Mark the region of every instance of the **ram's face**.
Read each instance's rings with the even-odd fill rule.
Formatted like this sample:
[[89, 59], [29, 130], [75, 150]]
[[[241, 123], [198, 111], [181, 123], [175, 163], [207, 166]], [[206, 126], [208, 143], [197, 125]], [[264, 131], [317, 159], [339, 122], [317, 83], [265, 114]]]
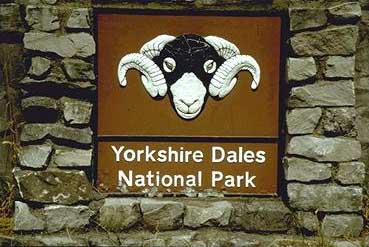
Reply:
[[247, 55], [241, 55], [239, 50], [236, 45], [222, 38], [214, 36], [209, 36], [203, 37], [193, 34], [187, 34], [176, 37], [164, 34], [156, 37], [143, 45], [139, 53], [131, 53], [122, 57], [118, 65], [118, 77], [120, 85], [124, 87], [127, 85], [126, 74], [129, 69], [138, 69], [141, 73], [141, 81], [146, 90], [153, 98], [164, 97], [169, 92], [172, 103], [178, 115], [182, 118], [187, 120], [196, 118], [202, 110], [209, 95], [219, 99], [224, 97], [230, 93], [237, 81], [237, 74], [242, 70], [247, 70], [254, 76], [250, 86], [254, 90], [258, 87], [260, 79], [260, 69], [258, 64], [255, 59]]
[[160, 67], [168, 86], [172, 103], [178, 115], [185, 119], [192, 119], [199, 115], [202, 110], [207, 98], [209, 85], [212, 78], [218, 67], [223, 63], [225, 59], [219, 56], [213, 47], [205, 41], [202, 37], [193, 35], [182, 35], [165, 45], [159, 56], [156, 57], [152, 60]]

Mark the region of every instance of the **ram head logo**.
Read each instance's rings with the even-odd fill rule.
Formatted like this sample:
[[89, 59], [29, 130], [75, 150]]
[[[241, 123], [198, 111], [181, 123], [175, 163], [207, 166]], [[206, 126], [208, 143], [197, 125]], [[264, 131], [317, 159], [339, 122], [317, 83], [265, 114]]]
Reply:
[[203, 37], [193, 34], [186, 34], [176, 37], [168, 35], [160, 35], [143, 45], [139, 53], [133, 53], [125, 55], [120, 61], [118, 67], [118, 78], [121, 86], [127, 86], [126, 74], [129, 69], [136, 69], [141, 72], [141, 80], [148, 93], [154, 98], [164, 97], [167, 93], [169, 86], [169, 93], [171, 101], [178, 115], [182, 118], [188, 120], [196, 118], [200, 113], [209, 95], [216, 98], [222, 98], [229, 94], [237, 82], [237, 74], [242, 70], [248, 70], [254, 78], [251, 84], [251, 89], [257, 89], [260, 79], [260, 69], [258, 64], [255, 59], [247, 55], [240, 55], [239, 49], [232, 43], [220, 37], [212, 36]]

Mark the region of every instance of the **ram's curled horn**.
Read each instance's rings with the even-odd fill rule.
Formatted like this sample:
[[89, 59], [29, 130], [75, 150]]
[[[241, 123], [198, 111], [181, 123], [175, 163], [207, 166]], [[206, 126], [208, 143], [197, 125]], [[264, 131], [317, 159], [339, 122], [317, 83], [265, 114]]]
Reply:
[[136, 53], [132, 53], [126, 55], [120, 60], [118, 68], [118, 78], [121, 86], [126, 86], [127, 83], [126, 78], [126, 74], [129, 69], [136, 69], [142, 73], [141, 79], [143, 84], [147, 91], [152, 97], [163, 96], [167, 93], [167, 85], [164, 77], [162, 72], [158, 66], [149, 58], [142, 54]]
[[144, 44], [140, 50], [140, 53], [145, 55], [149, 58], [151, 59], [159, 55], [164, 46], [169, 42], [175, 39], [175, 37], [170, 35], [160, 35], [155, 38]]
[[247, 70], [252, 74], [253, 80], [250, 87], [254, 90], [258, 87], [260, 80], [260, 68], [258, 64], [254, 58], [250, 56], [246, 55], [237, 55], [228, 59], [219, 67], [211, 80], [209, 87], [209, 91], [210, 95], [215, 96], [222, 98], [226, 96], [233, 88], [237, 81], [237, 75], [239, 71], [243, 70]]
[[222, 38], [214, 36], [208, 36], [204, 38], [208, 43], [212, 45], [219, 55], [226, 59], [227, 59], [240, 54], [240, 52], [236, 45]]

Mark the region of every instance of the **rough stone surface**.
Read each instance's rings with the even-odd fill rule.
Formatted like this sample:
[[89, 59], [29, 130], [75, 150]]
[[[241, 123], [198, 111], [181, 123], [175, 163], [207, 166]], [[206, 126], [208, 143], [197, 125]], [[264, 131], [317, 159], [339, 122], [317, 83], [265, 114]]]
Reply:
[[23, 42], [26, 49], [54, 53], [60, 56], [69, 58], [74, 56], [81, 57], [85, 58], [95, 54], [95, 43], [93, 38], [90, 34], [84, 33], [75, 33], [57, 36], [56, 34], [45, 33], [39, 32], [29, 32], [24, 34]]
[[317, 70], [314, 58], [312, 57], [306, 57], [304, 58], [288, 58], [287, 62], [288, 72], [288, 79], [291, 81], [300, 81], [308, 79], [313, 77], [317, 75]]
[[290, 221], [292, 217], [291, 211], [285, 206], [281, 200], [277, 199], [254, 198], [250, 198], [249, 200], [240, 201], [236, 201], [232, 202], [233, 208], [234, 208], [230, 224], [232, 228], [237, 229], [241, 229], [245, 231], [249, 231], [278, 232], [287, 231], [290, 227]]
[[74, 8], [67, 22], [66, 27], [73, 29], [88, 29], [90, 28], [90, 24], [89, 11], [87, 8], [76, 8], [75, 10]]
[[288, 112], [286, 118], [287, 123], [288, 133], [292, 135], [297, 134], [312, 134], [317, 125], [322, 114], [322, 110], [319, 108], [305, 108], [303, 109], [294, 109]]
[[58, 9], [54, 7], [44, 6], [41, 7], [37, 6], [27, 6], [26, 9], [26, 16], [25, 20], [26, 20], [28, 25], [32, 29], [34, 29], [40, 31], [52, 31], [56, 30], [60, 28], [60, 22], [58, 16]]
[[73, 206], [51, 205], [53, 206], [48, 206], [44, 208], [44, 213], [46, 217], [46, 227], [48, 232], [55, 232], [59, 231], [63, 229], [79, 229], [84, 227], [89, 224], [89, 220], [93, 213], [87, 206]]
[[327, 21], [327, 17], [325, 13], [325, 9], [311, 8], [290, 8], [289, 10], [290, 24], [290, 30], [292, 31], [296, 31], [305, 29], [314, 28], [320, 27], [326, 25]]
[[21, 19], [20, 12], [20, 6], [17, 4], [11, 3], [7, 3], [9, 4], [1, 4], [0, 7], [0, 31], [3, 32], [22, 32], [23, 30], [23, 23]]
[[346, 184], [344, 185], [351, 184], [360, 184], [364, 182], [365, 178], [365, 164], [362, 162], [345, 162], [343, 163], [339, 163], [338, 167], [338, 171], [336, 177], [336, 179], [342, 184]]
[[95, 80], [94, 69], [93, 64], [85, 62], [85, 61], [78, 59], [74, 59], [68, 58], [63, 60], [63, 66], [65, 70], [68, 77], [73, 80]]
[[319, 229], [319, 221], [317, 217], [314, 213], [310, 212], [306, 212], [301, 211], [297, 212], [297, 219], [299, 226], [311, 232], [317, 232]]
[[91, 166], [92, 153], [92, 149], [87, 149], [89, 150], [71, 148], [63, 147], [55, 147], [55, 151], [52, 157], [52, 161], [56, 166], [61, 168], [76, 167], [87, 167]]
[[289, 200], [291, 207], [303, 210], [316, 210], [330, 212], [353, 212], [360, 211], [362, 207], [363, 192], [361, 187], [355, 186], [347, 186], [345, 187], [332, 184], [316, 185], [310, 185], [295, 183], [290, 183], [287, 187]]
[[14, 223], [13, 230], [16, 231], [31, 231], [44, 230], [45, 228], [45, 223], [41, 218], [37, 217], [31, 213], [30, 209], [27, 204], [24, 203], [16, 200], [15, 204]]
[[358, 36], [358, 26], [346, 25], [348, 26], [338, 26], [330, 27], [320, 31], [312, 32], [305, 32], [296, 34], [295, 36], [291, 38], [291, 45], [293, 50], [297, 55], [302, 56], [313, 56], [336, 55], [350, 55], [354, 53], [356, 49], [356, 44]]
[[356, 19], [360, 18], [361, 14], [361, 8], [360, 3], [352, 1], [353, 2], [343, 3], [327, 9], [330, 16], [337, 20], [343, 20]]
[[177, 229], [181, 227], [183, 223], [184, 208], [184, 204], [180, 202], [159, 200], [149, 199], [142, 199], [141, 204], [141, 208], [143, 215], [143, 220], [145, 226], [151, 229], [162, 230], [166, 230]]
[[327, 236], [330, 237], [358, 237], [361, 232], [363, 229], [363, 220], [362, 216], [346, 214], [347, 215], [327, 215], [324, 219], [322, 223], [322, 233]]
[[42, 139], [49, 135], [56, 138], [65, 139], [76, 142], [84, 144], [90, 144], [92, 140], [92, 132], [90, 128], [79, 129], [67, 127], [63, 125], [59, 124], [24, 124], [21, 134], [21, 141], [34, 141]]
[[48, 163], [47, 164], [51, 151], [52, 153], [52, 149], [51, 145], [45, 144], [43, 145], [30, 145], [22, 147], [19, 154], [18, 155], [20, 164], [22, 167], [40, 169], [47, 167]]
[[341, 162], [355, 160], [359, 159], [361, 156], [361, 146], [359, 141], [352, 139], [335, 137], [337, 138], [332, 138], [309, 136], [297, 136], [293, 137], [288, 145], [288, 151], [286, 151], [290, 154], [299, 155], [319, 161], [330, 161]]
[[57, 100], [56, 100], [52, 98], [40, 96], [34, 96], [30, 97], [22, 99], [21, 104], [23, 110], [24, 110], [31, 107], [40, 107], [50, 109], [57, 110]]
[[144, 240], [143, 243], [143, 247], [166, 247], [166, 244], [164, 239], [150, 239], [148, 240]]
[[90, 120], [92, 109], [92, 104], [89, 102], [79, 100], [66, 97], [61, 97], [60, 102], [62, 107], [64, 118], [68, 123], [73, 124], [88, 124]]
[[331, 163], [319, 163], [304, 159], [291, 157], [291, 158], [284, 158], [285, 172], [285, 179], [288, 181], [296, 181], [307, 182], [327, 180], [332, 177], [331, 170]]
[[16, 180], [21, 197], [25, 200], [30, 201], [43, 203], [72, 204], [82, 201], [89, 201], [92, 195], [92, 189], [91, 185], [83, 171], [65, 171], [53, 169], [50, 169], [46, 171], [29, 171], [16, 169], [14, 172], [14, 176]]
[[319, 81], [314, 84], [307, 85], [299, 87], [295, 87], [291, 89], [291, 95], [288, 103], [289, 107], [304, 107], [327, 106], [355, 106], [355, 99], [354, 86], [353, 81], [344, 81], [338, 81], [334, 82], [330, 81]]
[[49, 59], [37, 56], [38, 57], [32, 57], [31, 64], [31, 66], [28, 72], [29, 75], [36, 77], [40, 77], [45, 75], [50, 69], [51, 62]]
[[106, 198], [104, 203], [99, 212], [99, 223], [106, 229], [110, 231], [116, 232], [120, 232], [124, 230], [128, 229], [133, 226], [139, 222], [141, 218], [140, 207], [140, 203], [138, 200], [127, 198]]
[[356, 137], [357, 134], [355, 125], [356, 111], [354, 108], [341, 107], [339, 108], [327, 108], [324, 112], [318, 129], [319, 133], [323, 134], [327, 136], [343, 136]]
[[353, 78], [355, 71], [355, 57], [353, 56], [348, 57], [336, 56], [331, 56], [327, 59], [326, 64], [325, 73], [325, 77], [330, 78], [340, 77], [343, 78]]
[[230, 218], [233, 211], [233, 207], [231, 203], [226, 201], [220, 201], [208, 203], [204, 201], [198, 202], [192, 202], [186, 204], [186, 211], [184, 219], [184, 225], [191, 228], [196, 228], [204, 226], [228, 226], [230, 222]]

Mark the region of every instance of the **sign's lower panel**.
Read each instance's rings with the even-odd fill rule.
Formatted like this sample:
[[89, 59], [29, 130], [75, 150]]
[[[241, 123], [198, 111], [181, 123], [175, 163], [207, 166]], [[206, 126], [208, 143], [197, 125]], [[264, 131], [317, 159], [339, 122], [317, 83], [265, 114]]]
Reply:
[[210, 189], [226, 193], [253, 194], [277, 194], [278, 143], [227, 143], [155, 142], [98, 142], [98, 184], [108, 188], [109, 192], [144, 192], [156, 186], [159, 192], [168, 193], [180, 193], [190, 188], [200, 191]]

